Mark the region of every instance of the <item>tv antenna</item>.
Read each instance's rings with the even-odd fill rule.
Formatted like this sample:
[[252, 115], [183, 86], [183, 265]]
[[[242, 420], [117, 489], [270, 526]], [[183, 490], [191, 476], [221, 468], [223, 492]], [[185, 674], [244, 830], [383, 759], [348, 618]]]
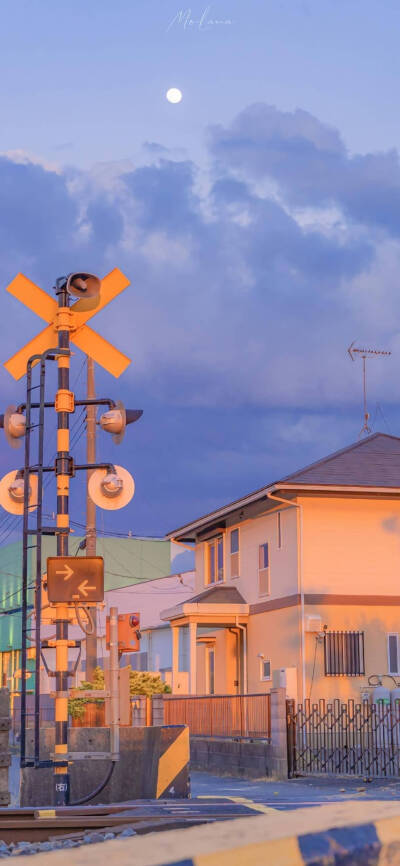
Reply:
[[367, 410], [367, 400], [366, 377], [366, 360], [373, 357], [380, 356], [390, 356], [392, 351], [360, 348], [354, 346], [355, 340], [348, 349], [351, 360], [355, 362], [355, 354], [361, 356], [363, 363], [363, 403], [364, 413], [363, 418], [364, 422], [359, 435], [359, 439], [363, 434], [368, 435], [372, 433], [369, 423], [370, 415]]

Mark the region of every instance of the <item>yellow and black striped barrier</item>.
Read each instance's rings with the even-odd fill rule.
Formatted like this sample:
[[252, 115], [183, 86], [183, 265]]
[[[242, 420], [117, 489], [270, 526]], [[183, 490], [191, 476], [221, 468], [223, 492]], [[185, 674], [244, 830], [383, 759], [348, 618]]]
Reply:
[[373, 822], [332, 828], [324, 831], [307, 833], [283, 838], [272, 839], [182, 859], [165, 861], [161, 866], [312, 866], [365, 866], [384, 866], [400, 864], [400, 816], [377, 820]]

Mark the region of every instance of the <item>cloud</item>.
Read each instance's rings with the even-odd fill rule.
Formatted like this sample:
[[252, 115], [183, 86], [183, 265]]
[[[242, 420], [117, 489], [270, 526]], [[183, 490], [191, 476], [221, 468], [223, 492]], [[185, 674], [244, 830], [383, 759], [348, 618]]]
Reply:
[[[146, 408], [142, 421], [127, 434], [119, 459], [135, 467], [138, 494], [126, 519], [135, 531], [159, 532], [295, 469], [357, 437], [361, 424], [361, 370], [350, 362], [345, 350], [354, 339], [394, 350], [392, 357], [369, 367], [370, 401], [385, 401], [391, 424], [397, 424], [395, 362], [399, 341], [400, 298], [397, 278], [400, 259], [398, 153], [349, 155], [338, 131], [303, 111], [286, 113], [262, 104], [246, 108], [227, 128], [215, 127], [207, 133], [211, 160], [208, 174], [191, 160], [151, 147], [153, 162], [101, 164], [86, 172], [70, 167], [62, 171], [18, 155], [0, 156], [0, 278], [3, 286], [20, 270], [49, 291], [56, 276], [79, 267], [102, 274], [117, 265], [130, 277], [133, 286], [92, 322], [98, 331], [134, 359], [131, 368], [117, 384], [98, 369], [97, 392], [123, 397], [127, 405]], [[38, 330], [38, 320], [7, 295], [2, 294], [0, 330], [4, 359]], [[10, 402], [16, 390], [3, 371], [0, 376], [3, 398]]]
[[248, 107], [235, 118], [230, 127], [214, 126], [209, 130], [209, 147], [218, 164], [219, 171], [222, 167], [238, 171], [243, 175], [257, 180], [268, 178], [276, 182], [281, 193], [290, 203], [300, 206], [325, 206], [338, 205], [347, 217], [364, 225], [380, 227], [398, 238], [400, 231], [400, 168], [398, 152], [393, 149], [384, 153], [349, 154], [338, 132], [305, 111], [283, 112], [272, 106], [258, 103]]

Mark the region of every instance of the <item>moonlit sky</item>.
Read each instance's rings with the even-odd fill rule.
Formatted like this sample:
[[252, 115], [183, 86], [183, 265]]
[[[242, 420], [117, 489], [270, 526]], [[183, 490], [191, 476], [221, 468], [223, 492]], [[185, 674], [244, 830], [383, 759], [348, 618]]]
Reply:
[[[84, 268], [102, 275], [117, 265], [130, 277], [132, 286], [90, 324], [134, 359], [132, 365], [119, 381], [97, 369], [97, 392], [124, 400], [128, 407], [145, 409], [142, 420], [130, 428], [120, 449], [104, 434], [99, 434], [99, 457], [124, 464], [136, 478], [136, 496], [124, 512], [99, 514], [99, 527], [156, 536], [356, 440], [362, 424], [361, 362], [351, 363], [346, 351], [351, 341], [393, 351], [391, 357], [369, 364], [369, 402], [373, 429], [400, 435], [398, 400], [400, 284], [400, 115], [398, 109], [400, 5], [392, 0], [220, 0], [210, 5], [195, 1], [187, 8], [172, 0], [1, 0], [0, 285], [4, 287], [19, 270], [49, 291], [57, 275]], [[39, 320], [3, 291], [1, 298], [1, 355], [4, 360], [42, 328]], [[23, 400], [23, 386], [1, 370], [2, 405]], [[18, 466], [23, 454], [3, 447], [0, 456], [2, 474]], [[81, 394], [84, 386], [83, 355], [75, 353], [72, 378]], [[74, 482], [74, 520], [82, 521], [83, 478]], [[176, 106], [164, 98], [169, 87], [179, 87], [184, 99]], [[84, 459], [82, 419], [77, 418], [77, 458]], [[46, 433], [47, 460], [54, 453], [53, 416]], [[7, 524], [0, 520], [0, 543], [11, 540]], [[52, 488], [47, 493], [47, 511], [55, 510]]]

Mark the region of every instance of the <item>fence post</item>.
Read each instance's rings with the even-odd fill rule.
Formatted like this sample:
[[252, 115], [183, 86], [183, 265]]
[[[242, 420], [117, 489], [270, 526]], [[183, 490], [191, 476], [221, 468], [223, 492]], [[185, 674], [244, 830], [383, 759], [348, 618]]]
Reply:
[[11, 724], [10, 709], [10, 696], [9, 689], [1, 687], [0, 692], [0, 806], [8, 806], [10, 802], [9, 783], [9, 768], [11, 761], [11, 754], [9, 744], [9, 732]]
[[286, 702], [286, 690], [283, 688], [272, 688], [270, 694], [271, 724], [271, 774], [276, 778], [285, 780], [288, 776], [287, 733]]
[[164, 725], [165, 721], [165, 713], [164, 694], [156, 694], [152, 696], [152, 722], [153, 726], [160, 726]]

